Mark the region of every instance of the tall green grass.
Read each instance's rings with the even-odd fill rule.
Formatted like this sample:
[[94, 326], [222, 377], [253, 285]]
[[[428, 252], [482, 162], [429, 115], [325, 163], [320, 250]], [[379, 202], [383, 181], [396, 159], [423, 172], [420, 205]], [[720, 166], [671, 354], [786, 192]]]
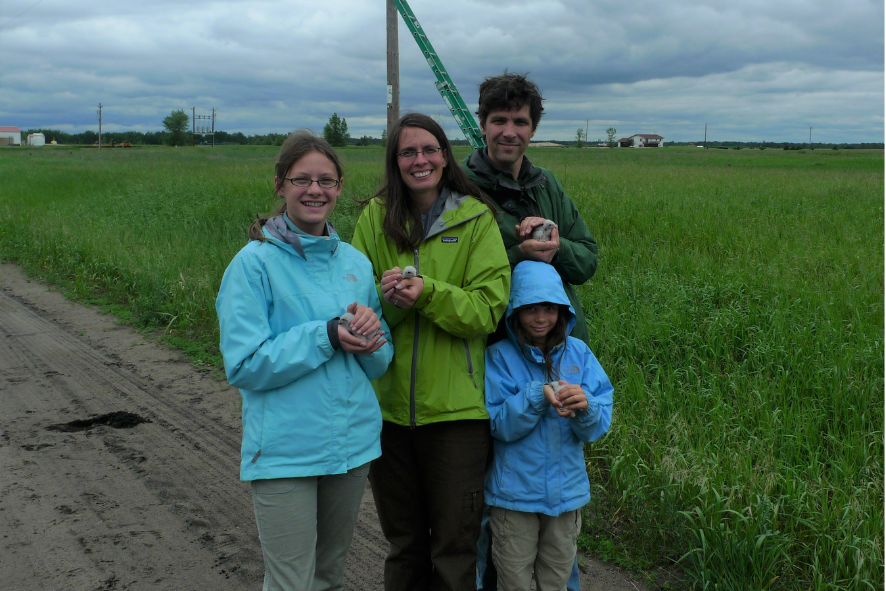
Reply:
[[[842, 151], [530, 149], [534, 163], [550, 168], [561, 180], [600, 243], [600, 266], [594, 279], [578, 291], [589, 318], [592, 346], [616, 388], [611, 434], [588, 449], [588, 469], [596, 488], [586, 521], [584, 544], [649, 572], [677, 561], [683, 585], [701, 589], [878, 589], [883, 587], [884, 170], [882, 152]], [[271, 212], [274, 149], [257, 147], [96, 151], [49, 148], [0, 150], [0, 255], [66, 288], [73, 296], [109, 305], [137, 326], [158, 330], [206, 363], [218, 363], [214, 300], [223, 269], [246, 240], [246, 228], [258, 212]], [[348, 241], [359, 211], [351, 197], [372, 195], [382, 177], [380, 149], [344, 149], [346, 185], [332, 221]]]

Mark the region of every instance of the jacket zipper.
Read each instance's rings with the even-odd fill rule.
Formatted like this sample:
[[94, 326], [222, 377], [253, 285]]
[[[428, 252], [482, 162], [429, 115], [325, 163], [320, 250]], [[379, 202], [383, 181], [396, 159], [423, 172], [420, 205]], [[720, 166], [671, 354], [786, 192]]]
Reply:
[[478, 389], [477, 383], [475, 379], [473, 370], [468, 341], [467, 339], [463, 339], [465, 349], [467, 364], [468, 369], [470, 377], [474, 385], [475, 389]]
[[[419, 314], [415, 313], [413, 352], [411, 370], [410, 397], [410, 428], [413, 429], [416, 427], [416, 411], [415, 394], [417, 366], [417, 358], [419, 346]], [[419, 265], [419, 252], [417, 248], [414, 251], [414, 264], [417, 276], [420, 272]]]

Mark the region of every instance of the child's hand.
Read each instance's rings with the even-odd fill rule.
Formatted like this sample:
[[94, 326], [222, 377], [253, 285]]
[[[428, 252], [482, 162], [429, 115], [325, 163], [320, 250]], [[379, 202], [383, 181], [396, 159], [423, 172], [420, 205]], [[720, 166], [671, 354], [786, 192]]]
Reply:
[[[564, 381], [547, 383], [543, 385], [543, 391], [546, 399], [555, 409], [560, 416], [570, 416], [573, 414], [571, 410], [565, 407], [559, 398], [558, 392], [568, 384]], [[552, 383], [556, 385], [557, 391], [552, 387]]]
[[[559, 401], [563, 408], [573, 413], [578, 411], [587, 409], [589, 405], [587, 399], [586, 394], [579, 384], [567, 384], [561, 388], [557, 394]], [[566, 384], [562, 380], [560, 384]]]

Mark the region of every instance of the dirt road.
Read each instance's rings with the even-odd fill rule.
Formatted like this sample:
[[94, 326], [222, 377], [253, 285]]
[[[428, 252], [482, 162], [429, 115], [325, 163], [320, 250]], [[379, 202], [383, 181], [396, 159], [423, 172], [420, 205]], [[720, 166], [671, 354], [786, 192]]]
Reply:
[[[178, 353], [159, 347], [109, 317], [74, 303], [28, 279], [14, 266], [0, 263], [0, 546], [0, 578], [3, 589], [131, 590], [260, 590], [263, 568], [248, 486], [238, 480], [240, 434], [239, 393], [212, 372], [200, 372]], [[387, 546], [379, 529], [370, 492], [367, 488], [346, 570], [346, 590], [382, 590], [382, 566]], [[607, 564], [587, 558], [582, 588], [586, 590], [645, 591], [644, 585]]]

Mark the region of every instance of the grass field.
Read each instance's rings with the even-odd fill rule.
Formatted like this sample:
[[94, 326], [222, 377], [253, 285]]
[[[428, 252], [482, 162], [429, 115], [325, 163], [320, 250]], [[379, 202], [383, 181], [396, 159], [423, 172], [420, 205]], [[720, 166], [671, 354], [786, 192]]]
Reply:
[[[595, 488], [581, 541], [598, 554], [652, 574], [680, 560], [670, 585], [709, 589], [883, 589], [884, 473], [884, 160], [882, 151], [630, 150], [531, 148], [528, 156], [560, 177], [600, 244], [600, 266], [594, 279], [578, 291], [589, 317], [592, 346], [616, 388], [611, 434], [588, 449], [588, 466]], [[214, 298], [225, 266], [245, 241], [245, 230], [258, 212], [272, 211], [273, 147], [98, 150], [0, 148], [0, 254], [78, 298], [105, 306], [136, 326], [155, 331], [202, 363], [219, 364]], [[376, 148], [344, 148], [346, 187], [332, 220], [345, 240], [349, 240], [359, 211], [350, 198], [372, 194], [381, 178], [382, 152]]]

